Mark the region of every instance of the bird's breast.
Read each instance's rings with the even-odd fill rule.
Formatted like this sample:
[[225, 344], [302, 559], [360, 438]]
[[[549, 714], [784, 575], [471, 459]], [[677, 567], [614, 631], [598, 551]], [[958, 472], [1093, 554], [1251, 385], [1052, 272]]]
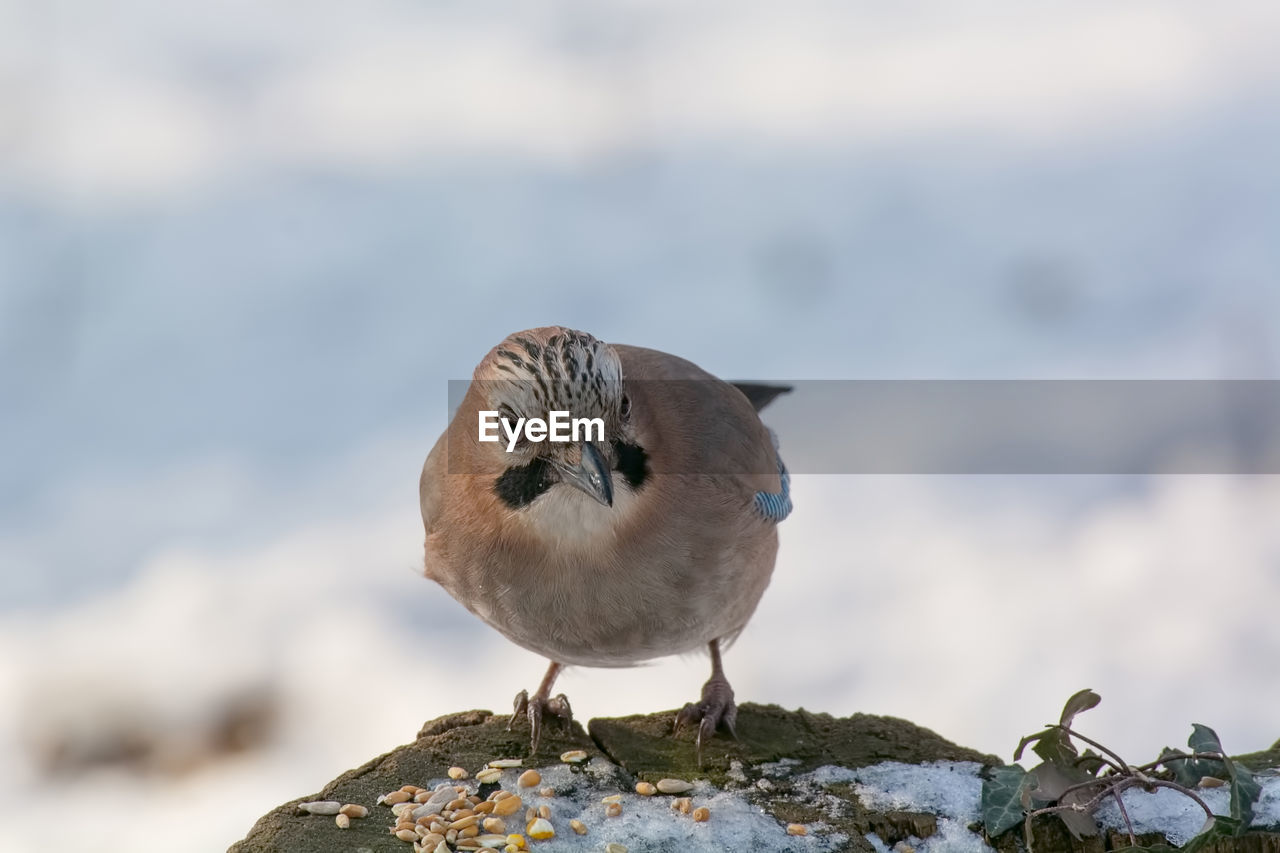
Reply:
[[700, 514], [683, 509], [679, 490], [661, 494], [618, 488], [612, 508], [604, 506], [576, 490], [555, 486], [529, 506], [513, 513], [491, 539], [454, 542], [440, 553], [442, 583], [454, 597], [517, 644], [561, 663], [592, 666], [627, 666], [660, 657], [699, 649], [712, 639], [736, 633], [747, 621], [767, 584], [777, 547], [771, 526], [737, 524], [725, 507]]

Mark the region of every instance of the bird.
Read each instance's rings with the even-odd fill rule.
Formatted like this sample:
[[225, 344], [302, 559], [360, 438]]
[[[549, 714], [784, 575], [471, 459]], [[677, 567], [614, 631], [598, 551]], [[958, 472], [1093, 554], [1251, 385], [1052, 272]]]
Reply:
[[[773, 432], [762, 423], [757, 411], [789, 387], [755, 383], [734, 385], [675, 355], [637, 346], [606, 343], [587, 333], [557, 325], [511, 333], [481, 360], [453, 417], [427, 456], [420, 479], [420, 500], [425, 532], [425, 573], [463, 606], [516, 644], [548, 659], [549, 667], [533, 695], [522, 689], [515, 697], [510, 724], [527, 715], [532, 754], [536, 755], [544, 718], [571, 724], [572, 710], [565, 694], [551, 695], [557, 677], [566, 666], [625, 667], [706, 649], [712, 670], [697, 701], [685, 704], [672, 720], [675, 733], [697, 724], [696, 751], [701, 764], [704, 743], [722, 729], [736, 739], [737, 704], [720, 656], [746, 626], [771, 579], [778, 550], [777, 525], [791, 513], [790, 481]], [[539, 440], [535, 430], [511, 431], [510, 426], [559, 411], [600, 424], [566, 441]], [[484, 418], [504, 420], [500, 440], [482, 440]]]

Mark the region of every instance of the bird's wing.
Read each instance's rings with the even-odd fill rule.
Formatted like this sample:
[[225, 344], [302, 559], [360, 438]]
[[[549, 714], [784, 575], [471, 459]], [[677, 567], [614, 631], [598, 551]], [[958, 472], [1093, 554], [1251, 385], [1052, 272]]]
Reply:
[[760, 412], [777, 397], [793, 390], [792, 386], [787, 386], [750, 382], [732, 382], [731, 384], [746, 396], [756, 412]]
[[[755, 403], [741, 390], [679, 357], [644, 348], [615, 345], [623, 364], [623, 376], [636, 400], [633, 409], [651, 445], [646, 447], [657, 473], [730, 475], [739, 485], [744, 500], [754, 503], [761, 514], [774, 522], [782, 519], [790, 507], [788, 489], [772, 435], [758, 417]], [[783, 391], [771, 390], [770, 399]]]

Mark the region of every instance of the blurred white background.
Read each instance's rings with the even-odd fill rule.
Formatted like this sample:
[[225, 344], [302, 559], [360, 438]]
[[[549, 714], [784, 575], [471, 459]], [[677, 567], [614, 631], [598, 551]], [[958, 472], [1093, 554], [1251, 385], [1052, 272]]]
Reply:
[[[85, 837], [58, 833], [69, 791], [98, 794], [97, 851], [223, 850], [272, 807], [413, 736], [423, 719], [474, 706], [506, 711], [513, 693], [539, 679], [544, 662], [508, 644], [419, 576], [418, 467], [446, 420], [446, 388], [509, 331], [555, 322], [678, 353], [723, 376], [757, 378], [1276, 378], [1280, 279], [1280, 7], [1272, 2], [857, 2], [441, 2], [0, 0], [0, 623], [0, 850], [83, 850]], [[906, 717], [1003, 758], [1081, 686], [1105, 698], [1080, 726], [1126, 754], [1147, 760], [1204, 721], [1236, 752], [1265, 748], [1279, 736], [1280, 487], [1269, 477], [848, 477], [799, 475], [774, 584], [725, 664], [741, 700]], [[707, 663], [690, 658], [628, 671], [574, 670], [561, 681], [580, 718], [674, 708], [697, 695]], [[450, 659], [476, 662], [460, 683]]]

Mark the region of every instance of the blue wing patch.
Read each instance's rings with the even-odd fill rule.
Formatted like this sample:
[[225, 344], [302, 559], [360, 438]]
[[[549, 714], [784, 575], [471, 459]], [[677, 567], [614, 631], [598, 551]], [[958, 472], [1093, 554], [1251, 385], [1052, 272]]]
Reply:
[[[781, 487], [779, 493], [757, 492], [754, 497], [757, 511], [766, 518], [776, 523], [785, 519], [791, 513], [793, 506], [790, 496], [790, 485], [789, 474], [780, 456], [776, 455]], [[776, 453], [778, 444], [776, 435], [770, 430]]]

